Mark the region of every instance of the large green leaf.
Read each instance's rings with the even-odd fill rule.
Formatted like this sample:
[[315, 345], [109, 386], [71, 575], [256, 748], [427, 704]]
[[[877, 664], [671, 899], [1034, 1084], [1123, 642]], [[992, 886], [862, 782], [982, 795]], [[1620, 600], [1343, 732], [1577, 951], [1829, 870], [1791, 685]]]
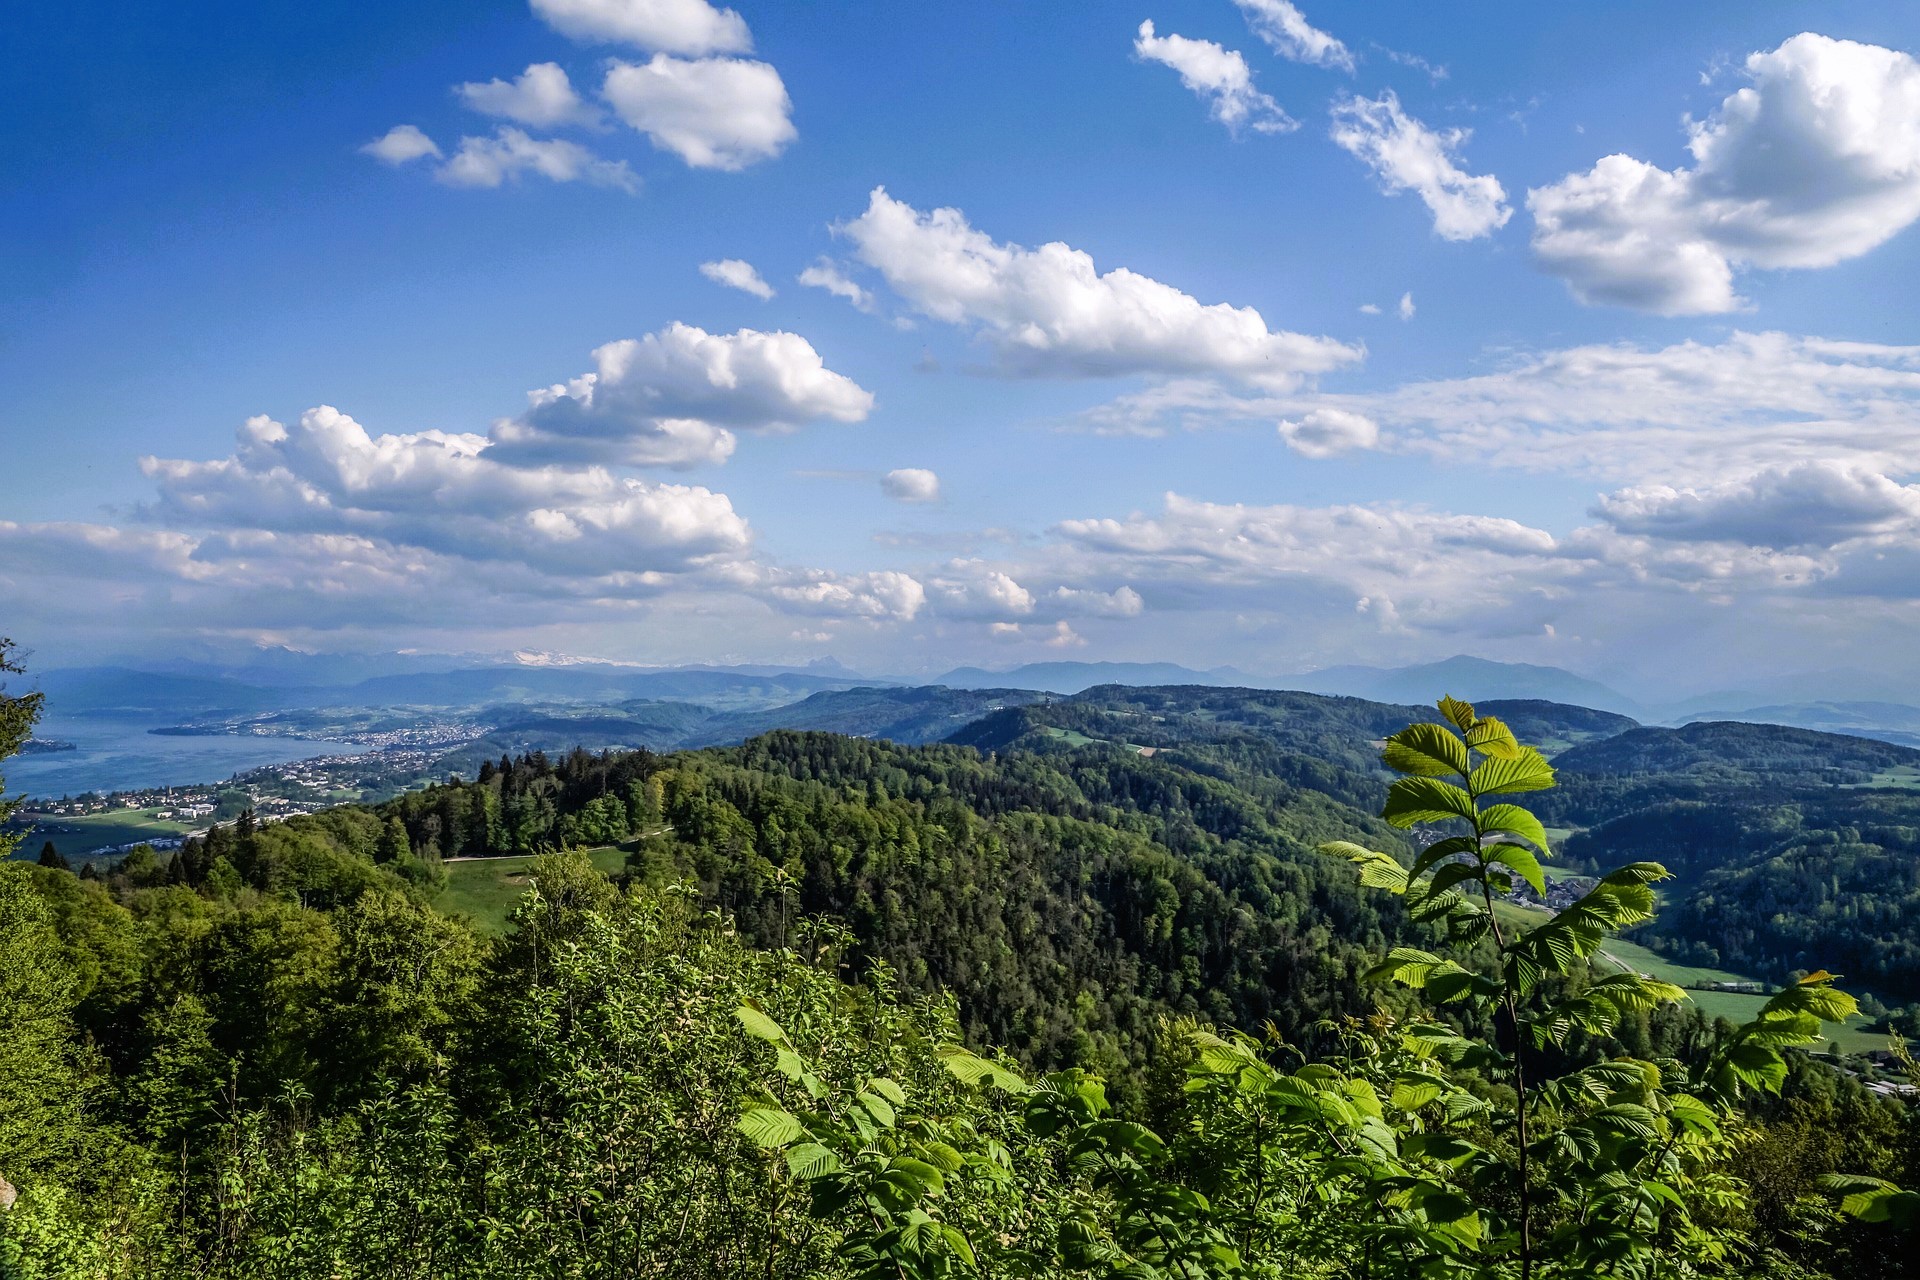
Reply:
[[964, 1083], [975, 1085], [989, 1085], [1011, 1093], [1026, 1093], [1030, 1089], [1022, 1077], [1013, 1071], [981, 1058], [960, 1046], [947, 1044], [936, 1051], [944, 1067]]
[[1762, 1008], [1761, 1016], [1784, 1012], [1807, 1013], [1827, 1022], [1840, 1022], [1857, 1012], [1857, 1004], [1853, 997], [1833, 987], [1834, 976], [1824, 970], [1820, 970], [1775, 994]]
[[1422, 776], [1466, 775], [1469, 769], [1468, 751], [1462, 739], [1444, 726], [1428, 723], [1416, 723], [1388, 738], [1382, 754], [1383, 763], [1403, 773]]
[[1466, 734], [1467, 745], [1491, 758], [1511, 758], [1519, 755], [1522, 749], [1510, 729], [1501, 721], [1493, 717], [1486, 717], [1477, 720]]
[[1405, 828], [1424, 822], [1442, 821], [1453, 818], [1474, 819], [1476, 807], [1471, 796], [1460, 787], [1435, 778], [1417, 777], [1404, 777], [1392, 783], [1382, 815], [1393, 826]]
[[1555, 772], [1552, 765], [1533, 747], [1520, 747], [1514, 755], [1507, 757], [1489, 757], [1470, 772], [1468, 788], [1475, 796], [1536, 791], [1551, 788], [1555, 783]]
[[894, 1108], [883, 1098], [871, 1092], [862, 1092], [856, 1095], [856, 1103], [883, 1128], [892, 1128], [896, 1118]]
[[1360, 870], [1362, 883], [1368, 887], [1388, 889], [1396, 893], [1404, 893], [1408, 883], [1407, 871], [1390, 855], [1347, 841], [1334, 841], [1319, 845], [1316, 851], [1354, 863]]
[[891, 1079], [883, 1076], [875, 1076], [868, 1080], [866, 1089], [886, 1099], [897, 1107], [906, 1107], [906, 1095], [899, 1085]]
[[1478, 829], [1482, 834], [1503, 833], [1517, 836], [1532, 843], [1543, 853], [1550, 852], [1544, 826], [1533, 813], [1517, 805], [1503, 803], [1490, 806], [1478, 814]]
[[1545, 877], [1538, 859], [1530, 850], [1519, 844], [1501, 842], [1485, 846], [1485, 856], [1488, 862], [1505, 865], [1523, 878], [1536, 892], [1544, 898], [1546, 891]]
[[787, 1165], [794, 1177], [806, 1180], [813, 1180], [836, 1172], [842, 1167], [839, 1158], [828, 1148], [816, 1142], [806, 1142], [788, 1148], [785, 1154]]
[[759, 1010], [748, 1006], [742, 1006], [735, 1010], [735, 1015], [749, 1034], [757, 1038], [777, 1044], [785, 1044], [788, 1038], [778, 1023]]
[[1451, 836], [1435, 842], [1424, 849], [1416, 858], [1408, 873], [1410, 881], [1417, 879], [1431, 867], [1457, 854], [1477, 852], [1478, 842], [1471, 836]]
[[775, 1148], [784, 1147], [804, 1136], [806, 1132], [800, 1121], [790, 1113], [782, 1109], [761, 1106], [748, 1109], [737, 1124], [737, 1130], [761, 1148]]
[[1385, 958], [1371, 967], [1366, 974], [1369, 981], [1394, 981], [1416, 988], [1424, 986], [1430, 973], [1440, 966], [1453, 963], [1433, 953], [1409, 947], [1394, 947]]
[[1448, 719], [1464, 733], [1471, 730], [1476, 721], [1475, 711], [1471, 704], [1455, 699], [1450, 696], [1443, 696], [1436, 705]]

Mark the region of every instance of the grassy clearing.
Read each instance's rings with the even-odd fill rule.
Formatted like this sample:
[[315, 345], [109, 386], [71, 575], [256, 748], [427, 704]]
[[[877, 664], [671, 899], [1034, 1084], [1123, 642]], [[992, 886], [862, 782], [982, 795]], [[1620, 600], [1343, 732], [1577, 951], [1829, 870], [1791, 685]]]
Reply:
[[1092, 738], [1078, 731], [1049, 725], [1043, 731], [1046, 735], [1059, 739], [1074, 747], [1098, 743], [1121, 746], [1125, 749], [1144, 755], [1151, 755], [1160, 748], [1148, 748], [1131, 742], [1111, 743], [1107, 740]]
[[[1768, 997], [1727, 992], [1689, 991], [1689, 997], [1711, 1018], [1724, 1018], [1737, 1024], [1755, 1017]], [[1889, 1037], [1884, 1032], [1869, 1032], [1864, 1029], [1867, 1019], [1857, 1015], [1840, 1028], [1824, 1027], [1825, 1038], [1844, 1054], [1860, 1054], [1888, 1048]]]
[[[495, 936], [506, 932], [508, 915], [527, 886], [526, 871], [533, 861], [531, 856], [509, 857], [465, 859], [447, 862], [448, 883], [435, 900], [435, 907], [446, 915], [468, 917], [477, 931]], [[603, 846], [585, 850], [595, 866], [608, 875], [622, 870], [625, 864], [626, 852], [617, 846]]]
[[1875, 788], [1920, 789], [1920, 766], [1901, 765], [1873, 774], [1871, 781], [1865, 784], [1847, 784], [1847, 789]]
[[100, 849], [145, 841], [177, 837], [204, 826], [205, 822], [180, 821], [155, 817], [157, 810], [118, 809], [102, 813], [60, 818], [38, 823], [22, 843], [22, 851], [35, 857], [44, 843], [51, 840], [62, 855], [71, 860], [80, 859]]
[[1750, 976], [1712, 968], [1684, 965], [1669, 961], [1652, 950], [1626, 939], [1616, 939], [1606, 943], [1605, 952], [1638, 972], [1647, 973], [1661, 980], [1684, 986], [1757, 981]]
[[[1717, 969], [1673, 963], [1646, 947], [1621, 938], [1607, 942], [1601, 956], [1619, 965], [1686, 988], [1698, 983], [1724, 983], [1754, 981], [1750, 976]], [[1710, 1018], [1724, 1018], [1738, 1025], [1754, 1018], [1768, 999], [1768, 995], [1689, 989], [1686, 996]], [[1827, 1040], [1843, 1054], [1860, 1054], [1887, 1048], [1888, 1036], [1864, 1030], [1867, 1019], [1857, 1015], [1841, 1027], [1823, 1027]], [[1526, 928], [1536, 927], [1551, 917], [1549, 911], [1508, 902], [1495, 902], [1495, 915], [1503, 922]]]

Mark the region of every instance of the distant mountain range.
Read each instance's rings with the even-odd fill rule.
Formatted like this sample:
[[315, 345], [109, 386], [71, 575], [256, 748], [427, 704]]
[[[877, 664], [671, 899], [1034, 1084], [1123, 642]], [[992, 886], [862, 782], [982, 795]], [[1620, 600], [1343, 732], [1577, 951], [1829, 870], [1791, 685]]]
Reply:
[[1167, 662], [1062, 661], [1027, 664], [1003, 671], [960, 666], [927, 683], [862, 675], [827, 657], [799, 667], [768, 664], [648, 667], [536, 652], [517, 653], [509, 659], [452, 654], [316, 655], [270, 649], [240, 656], [233, 663], [176, 661], [157, 671], [111, 666], [49, 670], [34, 677], [52, 715], [120, 714], [182, 720], [337, 707], [477, 708], [519, 704], [573, 704], [603, 706], [641, 701], [694, 703], [710, 712], [763, 712], [830, 691], [938, 687], [973, 692], [1024, 690], [1071, 696], [1099, 686], [1246, 688], [1302, 691], [1396, 704], [1428, 705], [1443, 692], [1472, 701], [1538, 701], [1610, 712], [1648, 724], [1674, 725], [1706, 720], [1777, 724], [1920, 746], [1920, 707], [1871, 692], [1887, 684], [1862, 672], [1834, 671], [1784, 677], [1768, 690], [1730, 690], [1662, 705], [1645, 703], [1611, 686], [1557, 667], [1494, 661], [1465, 655], [1404, 667], [1344, 665], [1291, 675], [1261, 676], [1228, 666], [1202, 670]]
[[1171, 663], [1061, 661], [1025, 664], [1000, 673], [976, 667], [959, 667], [936, 678], [931, 683], [959, 689], [976, 689], [996, 687], [1030, 689], [1062, 694], [1076, 694], [1101, 685], [1151, 686], [1280, 687], [1229, 667], [1202, 671]]
[[1397, 668], [1341, 666], [1295, 675], [1262, 678], [1231, 667], [1198, 670], [1170, 663], [1080, 662], [1069, 661], [1028, 664], [997, 673], [974, 667], [955, 668], [934, 681], [954, 688], [1009, 687], [1040, 689], [1070, 695], [1101, 685], [1156, 686], [1188, 685], [1296, 690], [1394, 703], [1427, 704], [1444, 693], [1465, 699], [1531, 699], [1588, 707], [1643, 717], [1647, 710], [1614, 689], [1554, 667], [1498, 662], [1463, 655], [1433, 663]]
[[738, 671], [719, 668], [648, 669], [599, 664], [555, 666], [514, 665], [375, 676], [347, 684], [267, 685], [227, 677], [164, 673], [117, 667], [68, 668], [40, 672], [31, 682], [46, 695], [46, 712], [52, 715], [113, 714], [195, 717], [309, 708], [360, 706], [468, 707], [521, 702], [609, 703], [638, 699], [675, 700], [734, 710], [781, 705], [821, 691], [875, 684], [869, 678], [778, 669]]
[[1397, 668], [1337, 666], [1289, 678], [1293, 686], [1307, 691], [1361, 697], [1383, 702], [1428, 704], [1444, 693], [1470, 702], [1503, 699], [1543, 701], [1592, 708], [1645, 719], [1649, 710], [1631, 698], [1607, 686], [1556, 667], [1499, 662], [1459, 654], [1443, 661]]

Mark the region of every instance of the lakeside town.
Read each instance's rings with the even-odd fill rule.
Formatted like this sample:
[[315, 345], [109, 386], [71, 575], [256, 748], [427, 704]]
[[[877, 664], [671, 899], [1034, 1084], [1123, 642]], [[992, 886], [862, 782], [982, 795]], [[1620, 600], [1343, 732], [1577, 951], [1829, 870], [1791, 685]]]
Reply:
[[52, 799], [29, 799], [8, 823], [36, 848], [50, 842], [65, 858], [86, 860], [115, 858], [144, 843], [158, 850], [174, 849], [220, 822], [232, 821], [249, 809], [261, 823], [273, 823], [345, 802], [381, 800], [435, 778], [446, 745], [437, 742], [430, 746], [394, 745], [363, 752], [312, 757], [244, 770], [221, 782], [131, 789], [107, 793], [89, 792]]

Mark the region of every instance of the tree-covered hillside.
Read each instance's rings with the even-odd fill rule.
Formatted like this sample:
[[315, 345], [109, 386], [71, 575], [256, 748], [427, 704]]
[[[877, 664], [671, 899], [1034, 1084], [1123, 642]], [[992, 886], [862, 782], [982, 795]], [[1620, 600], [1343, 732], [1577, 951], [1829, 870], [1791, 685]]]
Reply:
[[1792, 783], [1864, 783], [1890, 768], [1920, 765], [1920, 750], [1860, 737], [1783, 726], [1730, 722], [1698, 722], [1678, 728], [1639, 727], [1556, 754], [1554, 763], [1564, 774], [1620, 776], [1658, 775], [1733, 784], [1785, 781]]
[[[0, 862], [0, 1277], [825, 1277], [835, 1280], [1102, 1276], [1156, 1280], [1824, 1276], [1897, 1270], [1916, 1197], [1871, 1177], [1920, 1174], [1906, 1110], [1797, 1050], [1853, 1006], [1822, 973], [1782, 991], [1746, 1026], [1710, 1025], [1670, 986], [1589, 959], [1609, 935], [1647, 919], [1663, 869], [1641, 861], [1613, 870], [1568, 909], [1519, 924], [1496, 899], [1518, 878], [1538, 883], [1544, 832], [1513, 798], [1552, 785], [1553, 769], [1496, 720], [1452, 702], [1387, 732], [1376, 819], [1325, 790], [1264, 770], [1281, 704], [1165, 751], [1035, 730], [1037, 749], [981, 751], [782, 731], [727, 750], [515, 758], [379, 807], [219, 828], [171, 857], [139, 852], [104, 876]], [[432, 906], [450, 856], [537, 852], [505, 936], [484, 935]], [[1177, 701], [1157, 697], [1084, 713], [1167, 726]], [[629, 852], [617, 883], [573, 848], [613, 841]], [[1373, 729], [1340, 706], [1297, 733]], [[1345, 749], [1324, 775], [1289, 766], [1317, 783], [1363, 777]]]

